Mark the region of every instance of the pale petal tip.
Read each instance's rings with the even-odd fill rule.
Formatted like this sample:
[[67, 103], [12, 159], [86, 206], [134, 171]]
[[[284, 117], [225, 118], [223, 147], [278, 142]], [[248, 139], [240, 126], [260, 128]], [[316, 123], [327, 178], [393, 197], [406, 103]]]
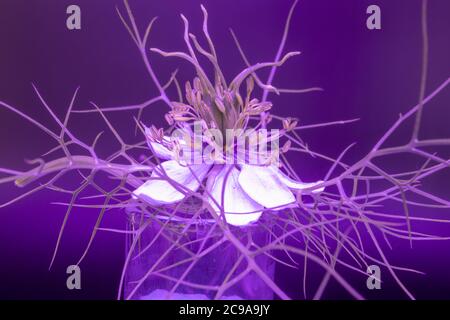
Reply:
[[227, 213], [225, 214], [225, 218], [228, 224], [235, 226], [246, 226], [253, 223], [258, 221], [262, 214], [262, 212], [258, 212], [254, 213], [236, 214]]

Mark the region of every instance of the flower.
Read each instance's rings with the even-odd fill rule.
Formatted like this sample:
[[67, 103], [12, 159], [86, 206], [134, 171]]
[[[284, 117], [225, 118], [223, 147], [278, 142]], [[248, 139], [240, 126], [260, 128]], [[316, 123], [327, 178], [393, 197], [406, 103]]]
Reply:
[[[177, 151], [171, 145], [180, 145], [185, 151], [187, 144], [180, 140], [176, 143], [172, 144], [169, 137], [165, 136], [157, 141], [153, 139], [148, 140], [149, 146], [158, 158], [166, 160], [156, 167], [151, 174], [151, 178], [133, 192], [134, 196], [156, 206], [174, 204], [184, 199], [189, 192], [197, 192], [202, 182], [206, 180], [204, 194], [213, 210], [219, 215], [223, 212], [226, 222], [235, 226], [243, 226], [258, 221], [264, 209], [278, 210], [296, 204], [296, 198], [292, 190], [302, 190], [311, 188], [323, 182], [319, 181], [312, 183], [303, 183], [290, 178], [282, 172], [275, 165], [229, 164], [216, 163], [212, 164], [203, 163], [199, 164], [183, 164], [176, 155]], [[312, 192], [321, 192], [324, 188], [317, 188]], [[151, 129], [146, 128], [147, 137], [151, 133]]]
[[[179, 101], [167, 101], [171, 110], [164, 116], [170, 127], [182, 131], [183, 138], [170, 138], [164, 135], [162, 129], [144, 128], [149, 146], [158, 158], [166, 160], [154, 168], [150, 179], [133, 192], [134, 196], [156, 206], [173, 204], [181, 201], [191, 193], [196, 192], [205, 180], [204, 194], [210, 207], [219, 215], [224, 217], [230, 225], [241, 226], [257, 221], [265, 209], [277, 210], [296, 204], [296, 198], [293, 191], [312, 188], [323, 181], [304, 183], [291, 179], [279, 170], [273, 163], [279, 152], [277, 145], [269, 156], [260, 147], [278, 141], [280, 137], [295, 129], [297, 122], [292, 119], [286, 119], [283, 123], [283, 130], [268, 137], [260, 134], [266, 127], [271, 118], [269, 113], [273, 104], [264, 98], [260, 99], [254, 97], [255, 84], [266, 92], [280, 92], [270, 84], [263, 84], [256, 75], [257, 71], [263, 68], [279, 67], [288, 59], [299, 54], [299, 52], [288, 52], [279, 61], [258, 63], [239, 72], [228, 84], [220, 67], [213, 43], [206, 31], [204, 33], [210, 48], [210, 53], [202, 48], [193, 34], [189, 33], [187, 20], [182, 16], [185, 26], [185, 40], [189, 49], [189, 54], [181, 52], [166, 52], [157, 48], [149, 49], [166, 57], [173, 56], [187, 60], [195, 67], [196, 75], [192, 81], [185, 82], [185, 100], [179, 94]], [[229, 136], [247, 139], [246, 130], [251, 132], [260, 131], [245, 141], [243, 145], [258, 146], [258, 151], [238, 153], [236, 160], [234, 154], [237, 144], [232, 140], [222, 141], [224, 136]], [[214, 79], [209, 79], [206, 72], [200, 64], [194, 51], [194, 47], [212, 63], [214, 72]], [[201, 152], [199, 161], [182, 161], [190, 156], [199, 159], [198, 146], [202, 147], [213, 148], [214, 152], [207, 153], [207, 160]], [[280, 149], [284, 154], [290, 147], [289, 141]], [[201, 132], [197, 134], [195, 128], [200, 122]], [[317, 187], [310, 192], [319, 192], [324, 189]], [[206, 10], [205, 12], [204, 28], [206, 28]], [[233, 153], [233, 157], [228, 157], [228, 153]]]

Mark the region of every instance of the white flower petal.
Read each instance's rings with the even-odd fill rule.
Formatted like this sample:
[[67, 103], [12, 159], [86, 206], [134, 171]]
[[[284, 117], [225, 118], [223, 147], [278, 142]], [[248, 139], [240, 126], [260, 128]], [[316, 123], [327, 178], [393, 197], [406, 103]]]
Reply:
[[[274, 166], [269, 167], [269, 168], [286, 186], [292, 189], [301, 190], [313, 187], [316, 185], [323, 183], [323, 181], [319, 181], [310, 183], [305, 183], [297, 181], [293, 179], [292, 179], [286, 175], [276, 167]], [[325, 189], [323, 187], [313, 191], [313, 193], [317, 193], [321, 192]]]
[[[216, 212], [220, 215], [221, 211], [219, 207], [222, 205], [227, 223], [237, 226], [243, 226], [258, 220], [261, 216], [263, 207], [249, 197], [247, 195], [241, 187], [238, 181], [239, 177], [239, 170], [234, 166], [215, 166], [211, 172], [207, 182], [207, 190], [211, 196], [207, 199]], [[218, 207], [212, 198], [216, 201], [219, 206]], [[223, 195], [223, 203], [222, 200], [222, 193]]]
[[178, 191], [170, 182], [168, 182], [162, 170], [163, 168], [167, 176], [175, 182], [192, 191], [196, 191], [199, 187], [201, 182], [205, 177], [209, 170], [210, 166], [204, 164], [200, 165], [182, 166], [175, 160], [170, 160], [162, 163], [153, 170], [151, 177], [154, 178], [145, 183], [133, 192], [134, 196], [142, 199], [154, 205], [169, 204], [177, 202], [183, 199], [185, 196], [182, 192]]
[[267, 208], [278, 208], [295, 202], [296, 200], [294, 196], [290, 190], [278, 176], [270, 167], [249, 165], [243, 164], [238, 180], [241, 187], [253, 200]]
[[183, 140], [180, 144], [181, 150], [181, 154], [179, 154], [179, 158], [183, 163], [190, 164], [202, 164], [203, 162], [202, 155], [202, 151], [200, 147], [195, 148], [191, 146], [186, 144]]
[[[166, 160], [177, 160], [181, 161], [185, 164], [202, 164], [202, 152], [201, 147], [194, 148], [187, 144], [185, 140], [181, 139], [177, 139], [179, 145], [181, 149], [179, 154], [177, 155], [175, 150], [171, 150], [166, 147], [162, 143], [151, 141], [148, 138], [147, 143], [149, 147], [155, 154], [158, 158]], [[172, 141], [170, 136], [163, 136], [163, 143], [169, 143]], [[145, 128], [146, 131], [150, 129]]]
[[231, 225], [238, 226], [245, 226], [251, 223], [258, 221], [262, 214], [262, 211], [258, 211], [260, 212], [241, 214], [225, 213], [225, 217], [227, 222]]
[[[170, 150], [162, 144], [158, 142], [152, 141], [150, 140], [151, 132], [150, 128], [146, 127], [145, 128], [145, 134], [147, 137], [147, 143], [150, 149], [154, 152], [157, 157], [166, 160], [173, 159], [173, 156], [174, 152]], [[171, 141], [169, 136], [164, 136], [163, 138], [163, 142], [167, 142], [168, 143]]]
[[157, 157], [162, 159], [167, 160], [173, 159], [173, 156], [174, 152], [170, 150], [160, 143], [157, 142], [153, 142], [149, 141], [148, 143], [150, 148], [151, 148]]

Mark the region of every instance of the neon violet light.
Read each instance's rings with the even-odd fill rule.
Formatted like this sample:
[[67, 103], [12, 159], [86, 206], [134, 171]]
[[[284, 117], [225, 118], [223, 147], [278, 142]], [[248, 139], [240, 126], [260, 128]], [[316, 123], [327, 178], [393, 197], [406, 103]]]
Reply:
[[[429, 111], [435, 119], [449, 117], [448, 110], [439, 109], [441, 95], [448, 93], [449, 75], [439, 83], [431, 81], [430, 54], [432, 47], [428, 3], [424, 0], [420, 10], [420, 47], [412, 49], [421, 59], [421, 65], [415, 67], [420, 74], [415, 101], [396, 118], [391, 117], [376, 125], [384, 132], [370, 138], [353, 129], [360, 121], [357, 108], [341, 116], [332, 105], [321, 105], [319, 112], [308, 111], [308, 103], [326, 93], [327, 88], [320, 88], [321, 77], [312, 79], [310, 88], [293, 88], [282, 74], [298, 78], [307, 83], [309, 79], [290, 65], [300, 60], [305, 69], [316, 53], [295, 51], [303, 42], [289, 42], [298, 9], [308, 11], [307, 0], [304, 7], [296, 0], [287, 9], [277, 1], [278, 11], [285, 9], [284, 28], [277, 47], [271, 47], [272, 41], [262, 42], [258, 52], [239, 39], [240, 30], [233, 28], [228, 38], [222, 38], [224, 25], [215, 6], [197, 5], [179, 20], [174, 21], [172, 15], [156, 20], [144, 5], [126, 1], [118, 7], [116, 21], [138, 49], [127, 64], [134, 67], [137, 59], [151, 85], [144, 103], [134, 103], [138, 98], [130, 95], [129, 105], [118, 103], [108, 108], [109, 100], [86, 103], [82, 86], [74, 91], [65, 110], [55, 108], [50, 88], [36, 81], [33, 91], [47, 118], [6, 99], [0, 101], [1, 116], [20, 118], [21, 126], [46, 135], [45, 151], [38, 142], [26, 151], [27, 165], [13, 165], [6, 157], [0, 169], [0, 186], [8, 198], [2, 197], [1, 213], [7, 215], [18, 203], [32, 201], [52, 192], [50, 201], [65, 209], [49, 263], [51, 271], [65, 269], [58, 261], [71, 255], [64, 242], [69, 233], [88, 230], [89, 235], [82, 253], [71, 265], [84, 269], [98, 238], [106, 233], [119, 237], [126, 249], [114, 294], [118, 299], [234, 300], [313, 299], [332, 297], [334, 292], [351, 299], [371, 298], [376, 290], [388, 283], [399, 291], [398, 296], [414, 299], [415, 293], [405, 280], [420, 272], [408, 265], [401, 265], [392, 257], [405, 246], [412, 257], [417, 243], [447, 240], [450, 229], [449, 169], [450, 139], [448, 130], [432, 131], [426, 123]], [[94, 222], [71, 224], [78, 210], [94, 215]], [[367, 38], [386, 29], [378, 30], [379, 22], [374, 15], [367, 23]], [[177, 25], [163, 39], [158, 23]], [[343, 129], [353, 142], [342, 147], [338, 138]], [[224, 41], [233, 46], [234, 56], [221, 53]], [[10, 149], [27, 149], [19, 136]], [[346, 93], [349, 105], [359, 93], [350, 90]], [[84, 32], [84, 23], [74, 26]], [[391, 103], [388, 95], [379, 101]], [[55, 229], [42, 223], [41, 228]], [[168, 63], [173, 73], [167, 75]], [[247, 18], [258, 19], [258, 14]]]

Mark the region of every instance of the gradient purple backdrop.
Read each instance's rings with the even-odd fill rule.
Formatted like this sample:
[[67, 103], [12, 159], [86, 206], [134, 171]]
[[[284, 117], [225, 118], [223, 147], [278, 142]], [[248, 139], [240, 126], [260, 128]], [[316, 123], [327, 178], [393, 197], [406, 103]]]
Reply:
[[[343, 1], [321, 0], [301, 0], [294, 14], [286, 50], [301, 50], [302, 55], [290, 61], [278, 71], [274, 82], [277, 86], [295, 88], [318, 86], [324, 88], [324, 92], [274, 97], [274, 113], [298, 117], [303, 124], [358, 118], [359, 122], [343, 126], [305, 132], [304, 137], [312, 149], [336, 157], [349, 143], [358, 142], [347, 162], [358, 160], [399, 116], [418, 102], [421, 54], [420, 13], [422, 3], [418, 0], [361, 0]], [[92, 100], [102, 107], [135, 103], [156, 95], [156, 90], [146, 73], [138, 52], [116, 13], [115, 6], [122, 8], [121, 0], [0, 0], [0, 99], [18, 107], [53, 128], [58, 129], [43, 109], [31, 87], [34, 82], [57, 114], [62, 116], [77, 85], [82, 87], [75, 107], [85, 109]], [[48, 204], [53, 201], [67, 201], [66, 197], [50, 192], [42, 192], [0, 211], [0, 299], [78, 299], [115, 299], [124, 256], [124, 238], [120, 235], [100, 232], [82, 266], [82, 291], [67, 291], [65, 268], [78, 260], [88, 240], [97, 216], [97, 211], [78, 209], [71, 215], [55, 265], [50, 272], [48, 267], [57, 236], [65, 211], [64, 207]], [[236, 32], [249, 59], [252, 63], [273, 60], [292, 1], [266, 0], [204, 0], [210, 16], [210, 32], [215, 41], [225, 75], [229, 78], [240, 70], [244, 65], [228, 31], [230, 27]], [[446, 242], [416, 242], [411, 250], [407, 242], [394, 242], [394, 250], [388, 254], [392, 262], [425, 271], [427, 276], [403, 274], [402, 278], [417, 298], [450, 298], [450, 244]], [[164, 0], [129, 0], [141, 28], [154, 16], [160, 16], [150, 37], [150, 45], [166, 50], [184, 50], [180, 13], [185, 14], [191, 23], [194, 33], [199, 34], [201, 29], [200, 1]], [[7, 110], [0, 110], [0, 165], [16, 168], [28, 168], [23, 159], [35, 158], [52, 146], [52, 140]], [[431, 91], [450, 75], [450, 2], [446, 0], [430, 0], [429, 7], [430, 60], [427, 92]], [[450, 94], [448, 88], [428, 104], [424, 120], [423, 137], [450, 137]], [[369, 299], [405, 298], [386, 272], [382, 291], [365, 290], [365, 278], [357, 277], [351, 282]], [[163, 82], [176, 67], [180, 67], [180, 78], [184, 81], [193, 76], [190, 66], [179, 60], [165, 60], [154, 54], [150, 59]], [[313, 180], [322, 178], [329, 165], [306, 158], [293, 159], [300, 176]], [[279, 268], [277, 279], [292, 297], [301, 298], [301, 273]], [[97, 115], [92, 122], [85, 116], [74, 116], [73, 128], [81, 138], [91, 139], [102, 129]], [[80, 5], [82, 12], [82, 31], [68, 31], [65, 25], [66, 7], [70, 4]], [[382, 13], [382, 30], [370, 31], [366, 28], [366, 8], [371, 4], [380, 5]], [[145, 123], [163, 125], [164, 105], [157, 105], [146, 110], [142, 118]], [[112, 115], [121, 133], [129, 131], [129, 139], [135, 139], [132, 112], [129, 117]], [[107, 215], [103, 225], [110, 227], [125, 227], [125, 213], [117, 211]], [[335, 299], [348, 298], [347, 294], [332, 282], [324, 297]], [[11, 186], [0, 188], [0, 201], [4, 201], [21, 192]], [[440, 194], [449, 194], [442, 187], [450, 178], [448, 174], [429, 185]], [[448, 211], [440, 213], [442, 217], [450, 215]]]

